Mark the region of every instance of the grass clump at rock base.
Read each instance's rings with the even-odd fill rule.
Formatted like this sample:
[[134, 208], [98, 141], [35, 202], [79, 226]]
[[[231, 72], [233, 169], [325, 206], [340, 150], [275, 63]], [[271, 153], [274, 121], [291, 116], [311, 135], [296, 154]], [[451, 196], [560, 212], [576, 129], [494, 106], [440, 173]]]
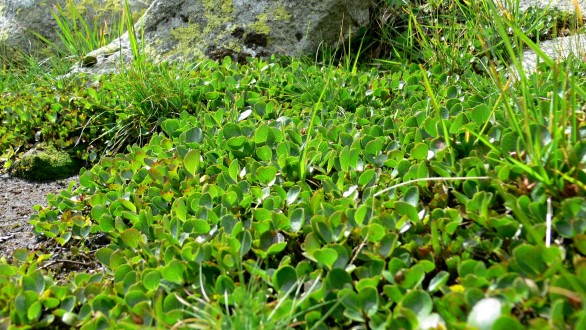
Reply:
[[[45, 251], [16, 250], [13, 261], [0, 260], [0, 323], [8, 328], [53, 326], [93, 328], [186, 328], [427, 329], [446, 328], [462, 329], [583, 328], [586, 323], [586, 234], [586, 142], [584, 63], [576, 61], [555, 63], [545, 57], [540, 71], [527, 76], [506, 75], [507, 62], [487, 63], [486, 71], [442, 62], [392, 64], [386, 70], [315, 64], [293, 58], [288, 62], [256, 59], [242, 65], [227, 58], [219, 62], [207, 60], [185, 66], [147, 64], [60, 92], [62, 113], [77, 113], [75, 130], [59, 129], [62, 116], [44, 125], [43, 138], [80, 146], [80, 153], [97, 163], [80, 171], [79, 184], [47, 198], [48, 207], [39, 207], [30, 221], [36, 234], [83, 257], [98, 261], [103, 269], [97, 272], [70, 272], [65, 280], [55, 280], [66, 264], [54, 263]], [[18, 117], [42, 118], [47, 107], [17, 107], [2, 114], [24, 133], [5, 142], [4, 152], [35, 134]], [[508, 22], [496, 25], [508, 56], [516, 56], [517, 40], [530, 44], [516, 26], [511, 27], [518, 39], [507, 38]], [[46, 90], [41, 100], [57, 98]]]

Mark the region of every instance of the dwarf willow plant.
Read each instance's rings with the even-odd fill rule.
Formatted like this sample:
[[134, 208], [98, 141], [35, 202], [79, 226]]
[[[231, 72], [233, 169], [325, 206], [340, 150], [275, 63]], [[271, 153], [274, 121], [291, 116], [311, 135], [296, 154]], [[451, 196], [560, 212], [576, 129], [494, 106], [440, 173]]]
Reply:
[[[184, 66], [144, 64], [75, 88], [29, 86], [6, 94], [0, 100], [0, 140], [3, 153], [23, 147], [41, 126], [45, 139], [66, 145], [82, 136], [79, 148], [118, 149], [80, 172], [79, 182], [47, 197], [47, 206], [37, 205], [30, 223], [46, 248], [33, 251], [18, 248], [11, 258], [0, 258], [0, 325], [7, 328], [45, 327], [112, 328], [290, 328], [321, 329], [465, 328], [479, 325], [494, 329], [551, 328], [585, 328], [586, 229], [584, 116], [583, 66], [557, 67], [545, 58], [552, 68], [517, 80], [505, 75], [505, 58], [529, 42], [514, 23], [501, 22], [502, 37], [493, 33], [477, 51], [488, 55], [484, 66], [469, 66], [472, 55], [467, 47], [443, 48], [434, 31], [419, 20], [412, 22], [413, 31], [430, 34], [412, 39], [439, 53], [425, 62], [403, 58], [387, 70], [351, 65], [351, 59], [336, 68], [325, 60], [320, 66], [294, 59], [286, 61], [251, 59], [242, 65], [227, 58], [219, 62], [207, 60]], [[463, 45], [474, 44], [483, 29], [475, 24], [488, 18], [505, 21], [506, 17], [470, 9], [470, 25], [479, 28], [461, 35]], [[490, 314], [479, 312], [487, 302], [494, 307]], [[404, 12], [417, 9], [414, 0]], [[458, 65], [441, 60], [452, 56]]]

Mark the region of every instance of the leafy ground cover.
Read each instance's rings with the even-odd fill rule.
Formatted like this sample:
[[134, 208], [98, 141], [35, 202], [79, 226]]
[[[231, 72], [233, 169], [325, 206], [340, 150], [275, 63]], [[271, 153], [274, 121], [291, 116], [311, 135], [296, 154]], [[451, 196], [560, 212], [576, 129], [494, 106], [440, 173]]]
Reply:
[[[397, 61], [379, 60], [377, 67], [359, 66], [350, 53], [337, 65], [294, 59], [253, 59], [242, 65], [227, 58], [220, 62], [205, 60], [189, 65], [156, 65], [144, 61], [116, 75], [66, 80], [48, 76], [20, 92], [13, 82], [5, 82], [1, 119], [13, 129], [2, 134], [1, 147], [7, 162], [36, 138], [53, 142], [94, 164], [80, 172], [79, 185], [47, 197], [48, 207], [39, 206], [30, 221], [36, 234], [70, 250], [73, 258], [96, 260], [106, 271], [96, 274], [78, 271], [60, 277], [63, 270], [46, 251], [16, 250], [11, 260], [0, 259], [0, 324], [8, 328], [44, 327], [119, 328], [234, 328], [383, 329], [452, 328], [459, 329], [586, 328], [586, 234], [586, 136], [584, 64], [580, 61], [554, 63], [544, 56], [541, 70], [525, 77], [516, 56], [521, 43], [540, 50], [514, 20], [496, 20], [490, 33], [495, 42], [472, 48], [449, 48], [424, 29], [414, 4], [405, 11], [419, 37], [413, 41], [423, 54], [438, 53], [432, 60], [396, 57]], [[497, 14], [496, 8], [469, 8], [449, 2], [464, 15]], [[462, 23], [470, 34], [465, 41], [475, 43], [471, 24], [487, 16]], [[397, 46], [388, 42], [384, 45], [399, 52]], [[364, 44], [364, 51], [373, 51], [372, 45]], [[454, 54], [457, 61], [443, 61]]]

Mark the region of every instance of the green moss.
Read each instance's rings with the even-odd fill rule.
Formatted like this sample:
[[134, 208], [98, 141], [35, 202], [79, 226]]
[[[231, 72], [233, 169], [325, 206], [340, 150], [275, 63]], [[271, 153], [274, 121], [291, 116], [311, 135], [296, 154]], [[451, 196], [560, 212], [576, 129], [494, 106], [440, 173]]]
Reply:
[[11, 174], [16, 177], [34, 181], [42, 181], [55, 180], [69, 177], [77, 173], [80, 167], [78, 162], [71, 157], [67, 152], [61, 151], [52, 146], [42, 146], [29, 151], [23, 155], [20, 159], [16, 161], [11, 170]]

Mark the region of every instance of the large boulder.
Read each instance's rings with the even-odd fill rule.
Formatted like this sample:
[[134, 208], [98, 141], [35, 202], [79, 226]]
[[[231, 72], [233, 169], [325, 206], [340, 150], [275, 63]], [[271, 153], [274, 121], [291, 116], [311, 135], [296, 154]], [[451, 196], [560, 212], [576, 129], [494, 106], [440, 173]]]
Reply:
[[[348, 38], [360, 38], [356, 31], [369, 23], [369, 10], [375, 1], [369, 0], [223, 0], [219, 1], [205, 0], [155, 0], [135, 26], [136, 35], [144, 46], [144, 55], [155, 62], [183, 60], [188, 61], [205, 57], [218, 59], [230, 56], [242, 62], [248, 56], [267, 56], [271, 54], [280, 54], [292, 56], [314, 52], [322, 45], [335, 45]], [[120, 55], [124, 61], [131, 59], [133, 54], [129, 35], [127, 34], [109, 45], [88, 54], [88, 60], [82, 62], [76, 70], [98, 72], [120, 64]]]
[[[20, 51], [25, 54], [42, 56], [50, 53], [47, 45], [40, 41], [36, 34], [38, 34], [52, 42], [60, 42], [57, 34], [59, 28], [51, 12], [58, 6], [66, 11], [71, 11], [70, 3], [73, 3], [77, 12], [81, 14], [85, 21], [91, 25], [95, 21], [101, 23], [105, 22], [111, 27], [116, 25], [124, 6], [124, 0], [16, 0], [0, 0], [0, 46], [2, 50], [1, 56], [12, 58], [18, 56]], [[133, 13], [140, 16], [153, 0], [128, 0], [129, 7]]]

